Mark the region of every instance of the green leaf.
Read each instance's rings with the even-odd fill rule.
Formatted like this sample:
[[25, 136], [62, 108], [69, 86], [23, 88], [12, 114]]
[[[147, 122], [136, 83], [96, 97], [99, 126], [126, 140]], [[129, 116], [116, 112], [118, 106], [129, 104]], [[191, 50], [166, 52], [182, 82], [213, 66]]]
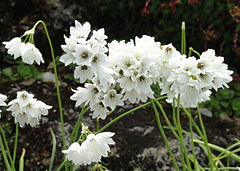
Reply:
[[234, 98], [231, 103], [232, 109], [235, 111], [240, 111], [240, 98]]
[[212, 107], [216, 109], [220, 109], [220, 107], [221, 107], [219, 102], [218, 99], [214, 98], [212, 98], [211, 102], [210, 102]]
[[220, 104], [222, 106], [225, 108], [229, 107], [229, 102], [223, 101], [221, 101]]
[[221, 96], [221, 98], [225, 99], [229, 99], [233, 98], [234, 94], [235, 93], [231, 90], [227, 88], [223, 89], [220, 89], [217, 94], [220, 96]]
[[17, 71], [20, 76], [24, 78], [31, 78], [33, 75], [32, 71], [30, 67], [31, 66], [24, 65], [20, 65], [18, 66], [17, 67]]
[[4, 68], [2, 71], [3, 75], [7, 76], [8, 77], [10, 81], [16, 81], [17, 79], [14, 75], [12, 71], [12, 68], [10, 67], [6, 67], [8, 68]]
[[25, 78], [23, 79], [34, 78], [36, 79], [41, 78], [41, 74], [35, 66], [31, 65], [21, 65], [17, 66], [17, 71], [20, 77]]
[[238, 83], [234, 85], [235, 90], [240, 92], [240, 83]]

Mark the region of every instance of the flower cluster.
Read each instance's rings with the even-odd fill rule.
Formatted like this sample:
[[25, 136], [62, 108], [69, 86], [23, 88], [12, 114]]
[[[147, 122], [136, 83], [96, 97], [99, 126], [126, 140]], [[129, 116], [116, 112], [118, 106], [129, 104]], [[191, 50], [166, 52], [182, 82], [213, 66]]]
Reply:
[[52, 108], [51, 106], [45, 104], [45, 103], [34, 98], [33, 99], [34, 95], [29, 93], [25, 91], [19, 91], [21, 92], [17, 92], [17, 98], [13, 100], [8, 103], [8, 106], [10, 106], [7, 110], [12, 112], [12, 114], [15, 118], [15, 123], [19, 123], [20, 125], [20, 127], [22, 127], [26, 124], [30, 124], [33, 127], [39, 124], [39, 120], [40, 120], [42, 115], [46, 115], [48, 114], [48, 110]]
[[[65, 37], [66, 45], [61, 46], [66, 53], [59, 59], [67, 65], [71, 63], [77, 65], [74, 72], [75, 78], [80, 78], [80, 83], [85, 83], [83, 87], [78, 87], [70, 98], [76, 102], [76, 106], [85, 105], [89, 104], [94, 118], [98, 117], [104, 119], [109, 111], [114, 109], [118, 106], [122, 106], [127, 99], [132, 103], [146, 102], [148, 98], [154, 98], [154, 93], [150, 86], [154, 83], [159, 84], [162, 95], [167, 94], [167, 101], [171, 103], [180, 96], [180, 104], [186, 107], [196, 107], [198, 103], [208, 100], [211, 93], [210, 89], [214, 88], [216, 90], [221, 87], [226, 86], [232, 79], [230, 75], [233, 72], [228, 70], [227, 65], [223, 63], [223, 57], [216, 57], [215, 53], [212, 49], [205, 52], [198, 59], [184, 55], [177, 51], [172, 44], [162, 45], [152, 37], [144, 35], [140, 38], [138, 37], [126, 43], [125, 41], [113, 41], [106, 46], [104, 30], [93, 31], [92, 37], [88, 38], [91, 31], [89, 22], [82, 25], [77, 21], [75, 21], [75, 27], [70, 27], [70, 38]], [[101, 59], [97, 54], [101, 53]]]
[[93, 119], [98, 117], [102, 119], [106, 119], [106, 115], [109, 111], [107, 107], [109, 106], [113, 111], [117, 105], [120, 106], [122, 106], [124, 104], [122, 100], [121, 101], [122, 95], [117, 93], [117, 91], [113, 88], [109, 87], [109, 89], [105, 91], [95, 84], [96, 83], [90, 84], [86, 83], [84, 88], [82, 87], [78, 87], [77, 90], [72, 90], [76, 93], [70, 97], [72, 100], [78, 101], [76, 102], [76, 106], [83, 104], [85, 105], [90, 104], [91, 111], [93, 111], [92, 118], [93, 116]]
[[[7, 98], [7, 96], [2, 94], [0, 94], [0, 106], [7, 106], [7, 104], [5, 102]], [[0, 109], [0, 114], [2, 112]], [[1, 114], [0, 116], [1, 118]]]
[[161, 79], [160, 87], [162, 90], [161, 94], [167, 94], [167, 101], [172, 103], [174, 99], [180, 98], [180, 104], [186, 107], [195, 107], [201, 102], [208, 100], [211, 93], [210, 89], [214, 88], [216, 90], [221, 87], [226, 86], [227, 88], [227, 83], [232, 80], [231, 74], [233, 72], [227, 69], [227, 65], [223, 63], [224, 57], [218, 57], [215, 55], [215, 51], [210, 49], [205, 52], [204, 51], [198, 60], [194, 57], [186, 57], [185, 55], [181, 55], [172, 45], [164, 45], [163, 48], [163, 54], [162, 59], [168, 57], [168, 61], [162, 61], [160, 67], [163, 73], [164, 73], [163, 69], [167, 71]]
[[92, 80], [95, 75], [102, 74], [100, 73], [106, 69], [104, 69], [107, 56], [106, 55], [107, 50], [106, 46], [105, 46], [107, 42], [105, 40], [107, 37], [103, 28], [93, 32], [90, 38], [91, 27], [88, 22], [82, 25], [77, 21], [75, 21], [75, 27], [70, 27], [70, 37], [64, 36], [66, 44], [61, 46], [63, 50], [66, 54], [62, 55], [60, 59], [61, 62], [65, 63], [65, 65], [74, 64], [76, 65], [74, 73], [74, 77], [81, 80], [79, 82], [84, 83], [87, 79]]
[[161, 52], [160, 47], [160, 42], [155, 42], [153, 37], [147, 36], [145, 35], [140, 38], [136, 37], [135, 40], [136, 41], [132, 40], [126, 43], [123, 41], [118, 42], [114, 41], [109, 44], [109, 57], [108, 55], [109, 64], [111, 67], [117, 74], [115, 78], [117, 84], [121, 87], [121, 91], [124, 96], [122, 100], [129, 100], [131, 103], [146, 102], [148, 98], [153, 98], [154, 93], [151, 88], [152, 83], [156, 82], [156, 81], [160, 76], [159, 70], [155, 62], [157, 61]]
[[31, 65], [35, 60], [38, 65], [42, 62], [43, 64], [44, 62], [42, 55], [38, 48], [35, 47], [35, 45], [29, 42], [27, 43], [21, 41], [21, 38], [17, 37], [14, 38], [8, 42], [3, 42], [3, 45], [4, 43], [6, 49], [8, 49], [7, 53], [14, 56], [14, 59], [16, 59], [21, 56], [23, 62]]
[[95, 134], [89, 134], [86, 139], [81, 145], [77, 142], [74, 143], [70, 145], [70, 147], [66, 150], [61, 151], [66, 154], [68, 160], [72, 161], [75, 165], [85, 165], [90, 164], [93, 162], [100, 162], [102, 157], [106, 157], [108, 156], [108, 152], [110, 152], [110, 148], [109, 145], [114, 145], [115, 143], [112, 139], [111, 137], [115, 134], [114, 133], [108, 132], [101, 132], [103, 133]]

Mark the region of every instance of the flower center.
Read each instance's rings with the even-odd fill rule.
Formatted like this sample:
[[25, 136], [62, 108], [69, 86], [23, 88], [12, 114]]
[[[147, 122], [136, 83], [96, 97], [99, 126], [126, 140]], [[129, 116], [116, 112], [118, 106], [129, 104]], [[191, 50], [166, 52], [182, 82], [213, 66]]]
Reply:
[[202, 69], [204, 68], [204, 64], [200, 62], [200, 63], [197, 64], [197, 68]]
[[87, 70], [89, 68], [85, 65], [83, 65], [82, 67], [81, 65], [81, 70]]
[[81, 57], [84, 59], [85, 59], [89, 57], [88, 53], [84, 52], [83, 52]]

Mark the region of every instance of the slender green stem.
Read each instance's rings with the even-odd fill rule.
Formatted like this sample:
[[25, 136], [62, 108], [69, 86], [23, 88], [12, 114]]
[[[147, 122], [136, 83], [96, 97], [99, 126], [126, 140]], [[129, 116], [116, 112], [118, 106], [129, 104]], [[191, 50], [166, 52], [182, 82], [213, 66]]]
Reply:
[[152, 105], [155, 115], [155, 116], [159, 130], [162, 137], [164, 141], [166, 147], [168, 151], [170, 156], [171, 156], [172, 160], [172, 162], [176, 170], [179, 171], [178, 164], [177, 166], [176, 160], [169, 145], [168, 141], [163, 129], [159, 115], [159, 113], [158, 112], [155, 104], [154, 101], [151, 101]]
[[[200, 53], [199, 53], [191, 47], [189, 49], [189, 54], [191, 54], [191, 52], [193, 52], [197, 55], [198, 55], [199, 58], [201, 56]], [[189, 55], [189, 56], [190, 56], [191, 55]]]
[[187, 109], [182, 106], [183, 111], [185, 112], [190, 120], [193, 124], [196, 130], [202, 139], [204, 136], [200, 129], [192, 117], [190, 112], [187, 110], [185, 110]]
[[166, 114], [166, 113], [163, 108], [161, 104], [157, 101], [155, 101], [155, 102], [162, 113], [167, 124], [176, 138], [179, 139], [179, 137], [177, 133], [173, 127]]
[[190, 49], [192, 48], [190, 46], [189, 50], [188, 57], [190, 57], [192, 52]]
[[[224, 167], [222, 168], [217, 168], [220, 170], [224, 170], [224, 171], [228, 170], [231, 171], [235, 170], [239, 170], [239, 168], [235, 167]], [[212, 171], [211, 168], [205, 168], [205, 170], [209, 170]]]
[[[229, 157], [237, 161], [238, 162], [240, 162], [240, 156], [234, 153], [232, 153], [224, 148], [218, 146], [210, 143], [208, 143], [208, 145], [210, 148], [219, 152], [223, 152], [230, 155], [229, 156]], [[205, 142], [201, 141], [197, 139], [194, 139], [193, 141], [199, 144], [205, 145]]]
[[81, 126], [81, 123], [83, 122], [81, 122], [85, 113], [88, 111], [89, 111], [90, 107], [85, 108], [84, 105], [81, 110], [80, 115], [78, 119], [76, 124], [75, 124], [74, 128], [70, 137], [70, 144], [73, 142], [75, 142], [77, 138], [79, 130]]
[[[208, 143], [206, 139], [206, 137], [202, 132], [192, 117], [190, 112], [183, 107], [182, 108], [187, 115], [190, 120], [193, 124], [195, 128], [200, 136], [204, 141], [206, 143]], [[205, 147], [208, 148], [208, 146]], [[210, 159], [208, 156], [209, 160], [210, 160]], [[211, 161], [210, 165], [212, 163]], [[212, 164], [211, 167], [213, 167]]]
[[217, 168], [213, 159], [213, 156], [211, 150], [208, 145], [208, 140], [207, 135], [205, 129], [205, 127], [203, 123], [202, 116], [200, 112], [199, 107], [197, 107], [197, 111], [199, 119], [200, 124], [204, 137], [204, 139], [203, 139], [205, 143], [205, 145], [207, 149], [208, 156], [210, 165], [212, 169], [214, 168], [218, 169]]
[[182, 163], [182, 167], [183, 171], [187, 170], [186, 169], [186, 165], [185, 163], [184, 156], [182, 154], [182, 141], [180, 137], [181, 136], [179, 132], [179, 128], [177, 120], [176, 113], [177, 113], [175, 107], [176, 109], [176, 105], [175, 103], [176, 99], [173, 99], [173, 103], [172, 107], [173, 109], [172, 113], [173, 117], [173, 122], [175, 126], [178, 133], [178, 139], [180, 143], [181, 154], [180, 157]]
[[26, 152], [24, 148], [22, 151], [22, 152], [19, 163], [19, 171], [24, 171], [24, 160], [25, 152]]
[[193, 132], [192, 123], [190, 119], [189, 120], [190, 135], [190, 139], [191, 143], [192, 157], [193, 155], [192, 159], [193, 157], [194, 169], [197, 169], [198, 168], [197, 165], [198, 162], [197, 161], [195, 153], [195, 146], [193, 140]]
[[[7, 154], [11, 164], [13, 163], [12, 157], [10, 151], [6, 137], [5, 132], [1, 125], [0, 126], [0, 131], [2, 135], [4, 145], [6, 149]], [[14, 168], [15, 169], [13, 166], [12, 169]]]
[[65, 165], [67, 161], [66, 158], [57, 169], [56, 171], [61, 171], [61, 170]]
[[6, 167], [8, 171], [12, 171], [8, 160], [7, 157], [5, 149], [3, 144], [2, 137], [0, 134], [0, 146], [2, 153], [4, 162]]
[[182, 129], [181, 125], [180, 114], [180, 95], [178, 95], [177, 102], [177, 109], [175, 117], [176, 117], [176, 126], [179, 137], [180, 146], [181, 154], [181, 159], [183, 167], [183, 170], [187, 169], [185, 167], [185, 162], [184, 157], [186, 160], [187, 164], [187, 168], [188, 170], [192, 170], [191, 165], [189, 160], [188, 155], [186, 151], [186, 147], [184, 141]]
[[[100, 129], [96, 132], [99, 133], [103, 131], [113, 124], [114, 123], [124, 117], [144, 107], [152, 103], [150, 102], [152, 101], [148, 102], [142, 105], [128, 111], [120, 115], [114, 119], [112, 120]], [[156, 99], [154, 99], [154, 101], [157, 100], [155, 101], [161, 100], [166, 98], [168, 96], [164, 96], [160, 97]]]
[[15, 137], [14, 145], [13, 158], [12, 167], [14, 167], [16, 159], [17, 150], [18, 140], [19, 129], [19, 125], [20, 124], [16, 123], [16, 126], [15, 130], [16, 128]]
[[[240, 145], [240, 141], [237, 142], [233, 144], [227, 148], [225, 149], [229, 151], [231, 150], [231, 149], [236, 147]], [[222, 153], [219, 154], [214, 160], [216, 159], [217, 161], [217, 157], [219, 159], [220, 158], [224, 155], [226, 154], [222, 152]]]
[[[51, 53], [53, 65], [55, 80], [55, 84], [57, 96], [58, 104], [59, 108], [59, 112], [61, 125], [61, 131], [62, 139], [63, 149], [66, 149], [66, 141], [64, 129], [64, 124], [63, 111], [61, 98], [60, 91], [58, 75], [57, 70], [57, 66], [54, 51], [51, 39], [49, 35], [47, 27], [44, 21], [40, 20], [34, 25], [33, 30], [34, 33], [36, 28], [38, 24], [42, 24], [43, 27], [48, 41]], [[68, 162], [65, 166], [65, 171], [69, 170], [68, 169]]]
[[182, 22], [181, 33], [181, 52], [182, 54], [186, 54], [186, 31], [185, 22]]
[[229, 156], [230, 155], [234, 153], [236, 154], [236, 153], [240, 152], [240, 148], [238, 149], [236, 149], [232, 151], [229, 151], [231, 152], [223, 155], [224, 156], [214, 158], [213, 160], [220, 160]]
[[66, 149], [66, 142], [64, 129], [64, 125], [63, 112], [61, 98], [59, 84], [58, 74], [57, 71], [57, 67], [54, 51], [51, 39], [49, 35], [47, 27], [44, 21], [40, 20], [34, 25], [33, 29], [35, 32], [35, 28], [36, 28], [38, 24], [42, 24], [43, 27], [49, 44], [52, 58], [54, 71], [55, 81], [56, 90], [58, 102], [59, 107], [59, 111], [61, 124], [61, 131], [62, 137], [63, 149]]
[[49, 171], [53, 170], [52, 169], [55, 157], [56, 149], [56, 138], [54, 133], [50, 127], [50, 130], [52, 138], [52, 150], [50, 163], [49, 167]]

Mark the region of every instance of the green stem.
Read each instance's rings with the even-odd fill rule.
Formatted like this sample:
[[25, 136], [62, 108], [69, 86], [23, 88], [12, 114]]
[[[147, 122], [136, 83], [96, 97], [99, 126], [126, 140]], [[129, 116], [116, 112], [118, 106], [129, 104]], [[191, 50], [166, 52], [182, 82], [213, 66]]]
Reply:
[[186, 55], [186, 33], [185, 22], [182, 22], [181, 33], [181, 53]]
[[154, 101], [151, 101], [152, 105], [155, 115], [155, 116], [159, 130], [162, 137], [164, 141], [166, 147], [168, 151], [170, 156], [171, 156], [172, 160], [172, 162], [176, 170], [179, 171], [178, 164], [177, 166], [176, 160], [169, 145], [168, 141], [163, 129], [159, 115], [159, 113], [158, 112], [155, 104]]
[[177, 102], [177, 109], [175, 117], [176, 117], [176, 127], [179, 137], [180, 146], [181, 154], [181, 159], [183, 167], [183, 170], [185, 170], [185, 160], [186, 158], [187, 166], [188, 170], [192, 170], [191, 165], [189, 160], [188, 155], [186, 151], [186, 147], [184, 141], [182, 129], [181, 125], [180, 114], [180, 95], [178, 95]]
[[197, 161], [195, 153], [195, 146], [193, 140], [193, 132], [192, 123], [189, 118], [189, 122], [190, 134], [190, 138], [191, 144], [192, 156], [194, 164], [194, 168], [197, 169], [198, 168], [197, 165], [198, 162]]
[[193, 124], [196, 130], [202, 139], [204, 136], [200, 129], [192, 117], [190, 112], [185, 109], [187, 108], [182, 107], [183, 110], [187, 115], [190, 120]]
[[239, 152], [240, 152], [240, 148], [238, 149], [236, 149], [232, 151], [229, 151], [231, 152], [223, 155], [224, 156], [214, 158], [213, 160], [220, 160], [224, 158], [229, 156], [231, 154], [235, 153], [235, 154]]
[[[219, 152], [223, 152], [224, 153], [229, 154], [229, 157], [239, 162], [240, 162], [240, 156], [234, 153], [232, 153], [224, 148], [220, 147], [210, 143], [208, 143], [208, 145], [210, 148]], [[205, 142], [201, 141], [197, 139], [194, 139], [193, 141], [199, 144], [205, 145]]]
[[155, 101], [155, 102], [162, 113], [167, 124], [176, 138], [179, 139], [179, 137], [177, 133], [173, 127], [166, 114], [166, 113], [163, 108], [161, 104], [157, 101]]
[[16, 159], [17, 150], [18, 140], [19, 129], [19, 125], [20, 124], [16, 123], [16, 131], [15, 136], [14, 147], [13, 156], [12, 169], [14, 167]]
[[[4, 146], [6, 147], [6, 151], [11, 164], [13, 164], [13, 162], [12, 158], [8, 144], [6, 137], [5, 132], [1, 125], [0, 126], [0, 131], [2, 135], [3, 141]], [[13, 166], [12, 169], [15, 169]]]
[[63, 149], [66, 149], [66, 142], [64, 129], [64, 125], [63, 112], [61, 98], [60, 94], [59, 81], [58, 77], [56, 61], [54, 53], [54, 51], [51, 39], [49, 35], [48, 30], [44, 21], [40, 20], [37, 22], [36, 23], [33, 28], [34, 32], [38, 24], [42, 24], [43, 27], [49, 44], [52, 58], [54, 71], [55, 81], [56, 90], [58, 102], [59, 107], [59, 111], [61, 124], [61, 131], [62, 137]]
[[[152, 103], [151, 101], [149, 102], [148, 102], [142, 105], [128, 111], [120, 115], [114, 119], [112, 120], [96, 132], [97, 133], [99, 133], [103, 131], [113, 124], [114, 123], [124, 117], [134, 112], [135, 111], [136, 111]], [[163, 96], [161, 97], [160, 97], [156, 99], [153, 100], [155, 101], [161, 100], [167, 98], [167, 96]]]
[[24, 171], [24, 160], [25, 152], [26, 152], [24, 148], [22, 151], [22, 152], [19, 163], [19, 171]]
[[77, 138], [79, 130], [81, 126], [81, 123], [83, 122], [81, 122], [85, 113], [88, 111], [89, 111], [90, 107], [85, 108], [84, 105], [81, 110], [80, 115], [77, 122], [74, 127], [74, 128], [70, 137], [70, 144], [73, 142], [75, 142]]
[[[226, 150], [230, 151], [231, 149], [236, 147], [240, 145], [240, 141], [237, 141], [237, 142], [226, 148]], [[220, 153], [216, 158], [219, 158], [223, 156], [224, 155], [226, 155], [224, 153]], [[214, 158], [214, 160], [215, 160], [215, 159]]]
[[56, 171], [61, 171], [61, 170], [65, 165], [67, 161], [66, 158], [57, 169]]
[[[206, 135], [202, 133], [202, 132], [192, 117], [190, 112], [188, 111], [183, 107], [182, 108], [187, 115], [190, 120], [193, 124], [195, 128], [200, 136], [204, 141], [206, 143], [208, 143], [206, 139]], [[208, 151], [207, 149], [207, 153], [211, 152], [212, 151]], [[209, 163], [211, 164], [211, 167], [213, 167], [211, 163], [213, 162]], [[208, 148], [208, 146], [205, 147]], [[208, 156], [209, 160], [210, 160], [210, 159]]]
[[199, 107], [197, 107], [197, 111], [199, 119], [200, 124], [203, 134], [204, 137], [203, 140], [207, 149], [208, 156], [210, 165], [212, 169], [214, 168], [218, 169], [217, 168], [213, 159], [213, 156], [211, 151], [208, 145], [208, 140], [207, 135], [205, 129], [205, 127], [203, 123], [202, 116], [200, 112]]
[[[189, 54], [191, 54], [191, 52], [193, 52], [200, 57], [201, 56], [200, 53], [199, 53], [191, 47], [189, 49]], [[189, 55], [189, 56], [190, 56], [191, 55]]]
[[[220, 170], [225, 170], [223, 171], [230, 170], [228, 171], [237, 170], [239, 171], [239, 168], [235, 167], [225, 167], [221, 168], [217, 168]], [[205, 170], [211, 170], [211, 168], [205, 168]]]
[[12, 171], [8, 160], [7, 157], [6, 152], [2, 141], [2, 137], [0, 134], [0, 146], [2, 153], [5, 165], [8, 171]]
[[54, 133], [50, 127], [50, 130], [52, 138], [52, 150], [50, 163], [49, 167], [49, 171], [53, 170], [52, 169], [55, 157], [56, 149], [56, 138]]

